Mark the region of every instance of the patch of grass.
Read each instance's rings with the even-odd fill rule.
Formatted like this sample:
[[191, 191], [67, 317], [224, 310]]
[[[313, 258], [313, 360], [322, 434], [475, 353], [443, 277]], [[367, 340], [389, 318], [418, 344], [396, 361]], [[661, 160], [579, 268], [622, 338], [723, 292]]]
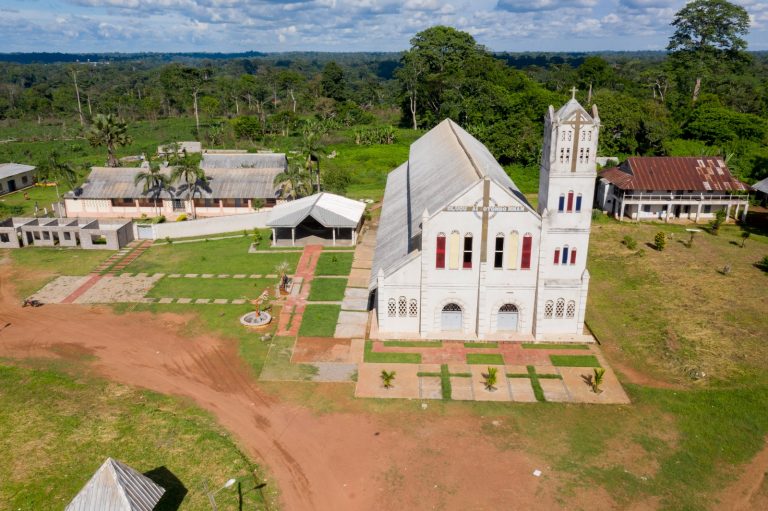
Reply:
[[452, 386], [451, 386], [449, 370], [447, 364], [442, 364], [441, 367], [440, 377], [441, 379], [441, 394], [443, 400], [450, 400], [452, 397]]
[[289, 380], [310, 381], [317, 374], [318, 370], [316, 366], [309, 364], [297, 364], [291, 363], [291, 357], [296, 339], [292, 337], [275, 337], [266, 343], [269, 344], [269, 350], [261, 372], [259, 378], [265, 380], [285, 381]]
[[539, 402], [544, 402], [546, 401], [543, 390], [540, 384], [539, 380], [540, 376], [536, 372], [533, 365], [526, 366], [535, 398]]
[[[0, 197], [0, 205], [7, 206], [11, 214], [5, 215], [0, 215], [0, 217], [9, 216], [25, 216], [30, 217], [34, 216], [36, 202], [39, 209], [39, 215], [43, 215], [44, 207], [51, 213], [53, 205], [57, 199], [55, 187], [39, 186], [34, 186]], [[60, 186], [60, 195], [67, 191], [65, 186]], [[25, 197], [25, 193], [29, 197], [28, 201]]]
[[308, 301], [339, 301], [343, 300], [345, 291], [347, 284], [347, 279], [335, 278], [325, 278], [321, 279], [312, 279]]
[[600, 363], [594, 355], [550, 355], [550, 359], [553, 365], [559, 367], [601, 367]]
[[336, 328], [341, 307], [340, 305], [324, 304], [308, 304], [304, 312], [301, 326], [299, 332], [299, 336], [306, 337], [333, 337]]
[[373, 351], [373, 341], [369, 340], [365, 340], [364, 359], [365, 362], [374, 363], [412, 363], [417, 364], [421, 363], [421, 354], [417, 353], [400, 353], [390, 352], [386, 353], [376, 352]]
[[426, 348], [437, 348], [442, 347], [443, 344], [442, 341], [416, 341], [394, 340], [389, 341], [383, 341], [383, 345], [389, 347], [403, 347]]
[[[72, 377], [45, 367], [32, 369], [0, 364], [0, 388], [14, 390], [0, 393], [0, 446], [4, 460], [0, 467], [0, 501], [9, 509], [42, 509], [63, 508], [80, 490], [109, 455], [124, 462], [160, 483], [168, 491], [158, 510], [203, 511], [210, 508], [207, 497], [199, 488], [201, 481], [208, 481], [209, 485], [220, 484], [222, 476], [235, 477], [246, 485], [253, 480], [250, 474], [255, 468], [262, 481], [264, 474], [248, 458], [213, 417], [184, 401], [94, 378]], [[216, 496], [221, 508], [235, 509], [238, 504], [237, 491], [223, 491]], [[259, 492], [244, 492], [244, 503], [250, 509], [266, 505]], [[268, 500], [275, 500], [275, 487], [271, 484], [263, 488]]]
[[257, 299], [265, 289], [270, 288], [270, 294], [274, 296], [274, 290], [278, 279], [236, 279], [228, 278], [224, 279], [214, 278], [170, 278], [166, 276], [159, 280], [146, 295], [150, 297], [198, 298]]
[[288, 261], [291, 266], [290, 274], [294, 272], [301, 253], [285, 253], [251, 254], [247, 252], [251, 242], [250, 237], [242, 237], [196, 243], [161, 245], [152, 247], [126, 268], [129, 272], [197, 274], [274, 274], [276, 266], [283, 261]]
[[315, 272], [315, 275], [326, 276], [348, 276], [351, 271], [354, 253], [321, 253]]
[[482, 365], [486, 364], [491, 365], [504, 365], [504, 360], [502, 354], [478, 353], [469, 353], [465, 355], [468, 364], [478, 365]]
[[522, 347], [525, 349], [539, 349], [562, 350], [566, 350], [570, 349], [579, 350], [589, 350], [589, 346], [582, 344], [554, 343], [522, 343]]
[[464, 342], [463, 344], [465, 348], [470, 348], [491, 349], [498, 348], [498, 342]]

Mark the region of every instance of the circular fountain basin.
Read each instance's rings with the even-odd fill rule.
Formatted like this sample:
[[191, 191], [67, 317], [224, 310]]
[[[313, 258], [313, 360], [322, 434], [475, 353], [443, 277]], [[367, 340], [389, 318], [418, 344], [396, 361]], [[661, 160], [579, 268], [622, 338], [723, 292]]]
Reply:
[[248, 327], [259, 327], [264, 326], [270, 323], [273, 317], [268, 312], [262, 311], [257, 312], [253, 311], [242, 316], [240, 319], [241, 324]]

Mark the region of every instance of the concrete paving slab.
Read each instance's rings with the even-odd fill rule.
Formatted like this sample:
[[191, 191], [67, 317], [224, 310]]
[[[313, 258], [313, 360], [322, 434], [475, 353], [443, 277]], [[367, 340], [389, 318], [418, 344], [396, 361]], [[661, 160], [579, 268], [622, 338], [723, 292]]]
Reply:
[[[415, 399], [419, 398], [419, 379], [417, 375], [418, 369], [418, 364], [372, 364], [364, 363], [358, 365], [358, 379], [355, 391], [355, 397], [392, 398], [404, 398]], [[380, 375], [383, 370], [396, 372], [392, 388], [384, 389]]]
[[194, 303], [197, 304], [208, 304], [210, 301], [210, 299], [204, 298], [199, 298], [201, 299], [196, 299]]
[[261, 277], [263, 276], [259, 274], [252, 274], [248, 277], [254, 279], [262, 278]]
[[246, 275], [244, 274], [237, 274], [233, 275], [233, 278], [238, 279], [242, 279], [246, 278]]
[[341, 311], [339, 315], [338, 321], [334, 337], [341, 338], [360, 338], [365, 337], [365, 333], [368, 319], [368, 312], [345, 311]]
[[506, 367], [505, 365], [506, 370], [506, 374], [520, 374], [524, 375], [528, 374], [526, 365], [507, 365]]
[[419, 372], [422, 373], [440, 373], [442, 367], [438, 364], [420, 364], [419, 367]]
[[121, 277], [107, 276], [103, 277], [74, 301], [74, 303], [135, 303], [142, 302], [144, 297], [162, 276], [157, 274], [150, 276], [145, 273], [140, 273], [135, 276], [125, 278]]
[[[342, 310], [366, 312], [367, 311], [368, 301], [367, 297], [365, 298], [353, 298], [345, 297], [341, 303]], [[350, 289], [358, 289], [361, 291], [368, 291], [361, 288], [347, 288]]]
[[173, 303], [174, 299], [175, 298], [171, 298], [166, 297], [158, 299], [160, 300], [157, 302], [163, 304], [168, 304]]
[[192, 299], [190, 298], [178, 298], [176, 301], [176, 303], [181, 304], [188, 304], [192, 302]]
[[370, 269], [359, 269], [353, 268], [350, 273], [348, 281], [348, 286], [355, 288], [367, 288], [370, 277]]
[[60, 276], [47, 284], [38, 291], [30, 296], [29, 298], [38, 300], [44, 303], [59, 303], [81, 287], [87, 281], [92, 277], [88, 276]]
[[441, 379], [438, 377], [419, 377], [419, 397], [422, 399], [442, 399], [442, 392]]
[[448, 364], [448, 369], [450, 374], [460, 374], [471, 373], [470, 366], [467, 364]]
[[350, 362], [362, 363], [364, 360], [364, 355], [365, 339], [352, 339], [350, 344], [348, 356]]
[[205, 279], [213, 278], [215, 276], [212, 274], [202, 274], [201, 277]]
[[229, 303], [229, 300], [227, 299], [214, 299], [213, 302], [215, 304], [225, 304]]
[[453, 400], [474, 400], [472, 378], [466, 377], [451, 377], [452, 397]]
[[532, 388], [529, 378], [507, 378], [507, 384], [512, 400], [516, 402], [535, 402], [537, 401]]
[[196, 278], [200, 275], [198, 274], [189, 273], [184, 275], [185, 278]]
[[626, 404], [631, 402], [611, 369], [607, 367], [604, 377], [602, 387], [603, 391], [599, 394], [595, 394], [582, 378], [582, 375], [587, 375], [593, 373], [593, 368], [583, 368], [561, 367], [560, 370], [566, 388], [571, 397], [573, 402], [617, 404]]
[[561, 379], [539, 379], [539, 382], [542, 388], [546, 401], [555, 402], [565, 402], [572, 401]]
[[[471, 380], [474, 399], [478, 401], [511, 401], [510, 391], [506, 381], [507, 379], [504, 373], [504, 366], [498, 366], [472, 365], [471, 370], [472, 376]], [[481, 374], [486, 372], [488, 367], [495, 367], [498, 369], [497, 376], [497, 383], [494, 390], [487, 390], [483, 382], [484, 378]]]
[[246, 300], [244, 299], [235, 299], [231, 300], [232, 305], [233, 304], [238, 305], [246, 303]]
[[183, 276], [180, 274], [171, 274], [167, 276], [170, 278], [180, 278]]
[[221, 278], [230, 278], [230, 275], [228, 274], [220, 274], [216, 277]]
[[318, 368], [318, 372], [312, 377], [312, 381], [325, 382], [346, 382], [353, 381], [352, 378], [358, 369], [358, 364], [351, 364], [332, 363], [320, 362], [311, 364]]

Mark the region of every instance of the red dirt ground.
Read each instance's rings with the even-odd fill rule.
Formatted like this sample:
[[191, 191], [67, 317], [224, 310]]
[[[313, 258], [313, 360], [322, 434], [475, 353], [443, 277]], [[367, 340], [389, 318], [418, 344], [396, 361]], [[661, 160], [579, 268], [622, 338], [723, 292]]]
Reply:
[[[439, 415], [402, 412], [402, 417], [359, 412], [314, 414], [305, 407], [282, 402], [260, 390], [241, 361], [234, 343], [209, 336], [186, 338], [177, 333], [187, 318], [179, 315], [139, 313], [117, 315], [105, 308], [61, 304], [22, 309], [9, 284], [10, 265], [0, 260], [0, 325], [11, 324], [0, 330], [0, 356], [18, 358], [41, 357], [67, 358], [89, 364], [98, 374], [115, 381], [163, 393], [187, 397], [214, 414], [256, 461], [265, 465], [276, 480], [285, 510], [434, 509], [559, 509], [563, 506], [553, 498], [559, 477], [538, 460], [523, 451], [501, 450], [479, 432], [486, 419], [468, 415]], [[595, 509], [610, 509], [612, 505], [603, 498], [603, 506], [590, 505], [590, 495], [574, 499]], [[536, 467], [546, 471], [539, 479], [530, 474]]]

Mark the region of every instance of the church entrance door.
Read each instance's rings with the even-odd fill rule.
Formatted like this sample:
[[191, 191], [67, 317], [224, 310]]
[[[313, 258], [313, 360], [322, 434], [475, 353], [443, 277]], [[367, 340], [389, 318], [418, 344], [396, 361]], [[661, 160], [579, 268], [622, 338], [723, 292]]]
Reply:
[[446, 331], [456, 331], [462, 329], [462, 316], [463, 312], [460, 306], [454, 303], [450, 303], [443, 307], [441, 315], [441, 330]]
[[518, 331], [518, 326], [519, 312], [517, 308], [514, 304], [504, 304], [499, 310], [497, 318], [497, 330], [502, 331]]

